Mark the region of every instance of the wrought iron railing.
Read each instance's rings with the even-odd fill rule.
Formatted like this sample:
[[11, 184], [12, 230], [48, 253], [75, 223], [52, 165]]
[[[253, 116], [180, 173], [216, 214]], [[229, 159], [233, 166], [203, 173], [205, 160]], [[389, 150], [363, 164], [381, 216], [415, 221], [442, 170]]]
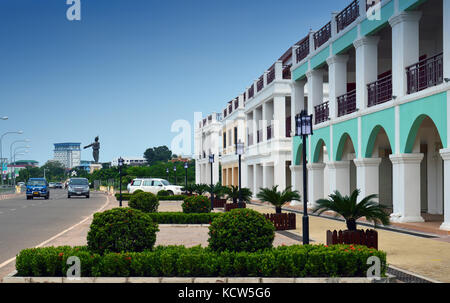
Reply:
[[359, 17], [359, 0], [355, 0], [343, 10], [336, 16], [337, 32], [339, 32], [344, 29]]
[[310, 50], [309, 41], [309, 35], [307, 36], [299, 42], [297, 43], [298, 47], [296, 50], [296, 60], [297, 64], [299, 62], [308, 56]]
[[257, 143], [260, 143], [261, 142], [263, 138], [262, 137], [262, 129], [258, 129], [260, 130], [257, 130]]
[[267, 76], [267, 84], [270, 84], [275, 78], [275, 66], [273, 65], [269, 70]]
[[254, 134], [250, 133], [248, 135], [248, 143], [247, 141], [248, 146], [254, 145], [253, 144], [253, 135]]
[[272, 137], [272, 125], [268, 125], [270, 126], [267, 126], [267, 140], [270, 140]]
[[291, 137], [291, 118], [290, 116], [286, 118], [286, 123], [285, 127], [286, 131], [286, 137]]
[[420, 91], [429, 87], [435, 86], [443, 82], [443, 52], [430, 58], [422, 60], [406, 68], [407, 82], [407, 94], [409, 94]]
[[261, 76], [258, 81], [257, 84], [257, 92], [261, 91], [263, 89], [264, 85], [264, 80], [263, 76]]
[[338, 117], [355, 112], [356, 110], [356, 90], [352, 90], [352, 91], [338, 97], [337, 96], [338, 112]]
[[283, 66], [283, 79], [291, 79], [291, 67], [292, 65], [291, 64]]
[[325, 102], [320, 104], [314, 107], [315, 117], [315, 124], [318, 124], [328, 120], [329, 118], [329, 101], [327, 101]]
[[369, 107], [386, 102], [392, 99], [392, 73], [380, 79], [367, 85], [368, 93], [368, 107]]
[[253, 97], [254, 95], [254, 84], [252, 84], [252, 85], [249, 89], [248, 93], [249, 97], [249, 99]]
[[228, 112], [231, 114], [233, 110], [232, 104], [229, 104], [228, 107]]
[[313, 35], [314, 41], [314, 46], [316, 50], [318, 48], [329, 40], [331, 36], [331, 22], [329, 22], [319, 30]]
[[236, 110], [239, 106], [239, 99], [235, 99], [234, 102], [234, 107]]
[[227, 117], [227, 109], [224, 109], [223, 113], [224, 117]]

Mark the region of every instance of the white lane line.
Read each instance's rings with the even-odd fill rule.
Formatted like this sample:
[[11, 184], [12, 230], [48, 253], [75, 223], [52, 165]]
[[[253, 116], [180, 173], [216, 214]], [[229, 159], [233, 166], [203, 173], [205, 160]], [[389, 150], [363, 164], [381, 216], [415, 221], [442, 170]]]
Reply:
[[[110, 202], [110, 197], [108, 194], [106, 203], [93, 213], [81, 221], [56, 235], [45, 241], [34, 247], [36, 248], [41, 247], [53, 240], [57, 238], [67, 232], [82, 224], [92, 217], [94, 213], [102, 211]], [[0, 269], [5, 266], [12, 262], [17, 258], [15, 257], [12, 258], [0, 264]]]

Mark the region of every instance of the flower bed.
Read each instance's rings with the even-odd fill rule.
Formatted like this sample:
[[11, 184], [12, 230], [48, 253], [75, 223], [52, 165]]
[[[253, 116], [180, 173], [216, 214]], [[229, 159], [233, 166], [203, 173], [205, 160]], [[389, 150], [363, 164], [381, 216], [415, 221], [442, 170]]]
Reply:
[[153, 221], [159, 224], [210, 224], [213, 219], [220, 215], [220, 213], [194, 213], [172, 212], [159, 212], [157, 213], [149, 213], [149, 215]]
[[25, 249], [20, 252], [16, 259], [17, 276], [26, 277], [65, 277], [68, 269], [67, 260], [70, 256], [75, 256], [81, 259], [81, 277], [233, 277], [366, 277], [366, 272], [370, 265], [365, 264], [370, 256], [378, 256], [381, 261], [381, 277], [386, 276], [386, 253], [362, 246], [342, 245], [325, 246], [321, 245], [294, 245], [285, 246], [253, 252], [217, 252], [198, 246], [190, 248], [182, 246], [159, 246], [150, 251], [131, 253], [109, 253], [102, 255], [90, 252], [86, 247], [52, 247]]

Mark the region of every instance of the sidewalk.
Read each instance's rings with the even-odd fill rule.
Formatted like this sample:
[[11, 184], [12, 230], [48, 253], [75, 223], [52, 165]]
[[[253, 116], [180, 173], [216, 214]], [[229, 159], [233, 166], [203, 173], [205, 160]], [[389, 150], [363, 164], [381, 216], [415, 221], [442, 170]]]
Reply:
[[[377, 229], [379, 236], [379, 249], [386, 252], [388, 263], [397, 267], [438, 281], [450, 283], [450, 243], [442, 240], [444, 238], [427, 238], [415, 236], [387, 230]], [[317, 243], [326, 243], [326, 230], [333, 230], [346, 229], [345, 223], [331, 219], [313, 216], [309, 216], [309, 222], [310, 238]], [[266, 205], [261, 205], [247, 204], [247, 207], [265, 213], [275, 213], [274, 208]], [[296, 228], [295, 233], [301, 235], [302, 233], [302, 214], [296, 214]]]

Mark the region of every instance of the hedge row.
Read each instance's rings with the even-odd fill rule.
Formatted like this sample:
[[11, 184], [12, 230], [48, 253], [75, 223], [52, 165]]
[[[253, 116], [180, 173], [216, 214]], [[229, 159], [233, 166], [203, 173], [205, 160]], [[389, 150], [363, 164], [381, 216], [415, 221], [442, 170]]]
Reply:
[[182, 246], [158, 246], [152, 251], [147, 251], [136, 253], [110, 253], [102, 256], [88, 251], [86, 247], [55, 247], [35, 248], [22, 250], [17, 257], [16, 262], [17, 276], [42, 276], [46, 277], [65, 276], [68, 269], [67, 260], [70, 256], [77, 256], [81, 262], [81, 277], [157, 277], [161, 276], [168, 277], [174, 276], [181, 277], [231, 277], [235, 276], [242, 277], [252, 276], [265, 277], [365, 277], [368, 268], [367, 259], [371, 256], [378, 256], [381, 261], [381, 274], [385, 277], [386, 267], [386, 256], [384, 252], [362, 246], [336, 245], [328, 247], [321, 245], [294, 245], [279, 247], [251, 253], [247, 252], [214, 252], [209, 249], [198, 246], [190, 248]]
[[[184, 200], [187, 196], [183, 195], [173, 195], [171, 196], [158, 196], [159, 201], [180, 201]], [[129, 201], [132, 194], [128, 193], [122, 193], [122, 200], [125, 201]], [[116, 193], [115, 196], [118, 201], [120, 197], [120, 194]]]
[[149, 215], [153, 221], [159, 224], [211, 224], [212, 220], [222, 213], [193, 213], [171, 212], [159, 212], [157, 213], [149, 213]]

